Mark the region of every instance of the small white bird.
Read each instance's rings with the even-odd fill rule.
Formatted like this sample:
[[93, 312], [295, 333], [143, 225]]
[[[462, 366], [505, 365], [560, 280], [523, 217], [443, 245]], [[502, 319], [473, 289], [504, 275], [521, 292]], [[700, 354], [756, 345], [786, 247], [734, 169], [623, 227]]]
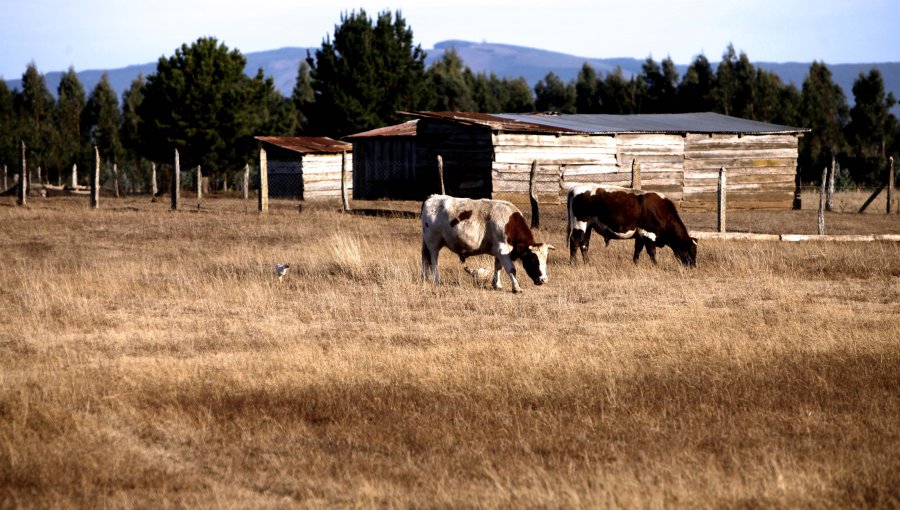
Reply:
[[290, 267], [289, 262], [284, 264], [276, 264], [275, 268], [275, 272], [278, 278], [279, 282], [281, 282], [288, 271]]

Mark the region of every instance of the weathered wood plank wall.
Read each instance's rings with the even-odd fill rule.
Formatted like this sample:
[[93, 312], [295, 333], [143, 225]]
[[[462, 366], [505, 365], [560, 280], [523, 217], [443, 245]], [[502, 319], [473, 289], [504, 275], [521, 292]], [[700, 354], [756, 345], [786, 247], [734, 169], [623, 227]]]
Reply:
[[798, 138], [795, 134], [773, 135], [688, 134], [685, 138], [684, 193], [682, 209], [709, 209], [714, 206], [719, 167], [726, 167], [728, 174], [728, 204], [730, 209], [755, 208], [790, 208], [793, 200], [798, 149]]
[[[303, 180], [303, 200], [326, 198], [341, 198], [341, 154], [305, 154], [302, 159], [301, 166], [301, 172]], [[348, 172], [347, 185], [348, 190], [352, 190], [352, 172]], [[348, 168], [352, 168], [352, 153], [346, 153]]]

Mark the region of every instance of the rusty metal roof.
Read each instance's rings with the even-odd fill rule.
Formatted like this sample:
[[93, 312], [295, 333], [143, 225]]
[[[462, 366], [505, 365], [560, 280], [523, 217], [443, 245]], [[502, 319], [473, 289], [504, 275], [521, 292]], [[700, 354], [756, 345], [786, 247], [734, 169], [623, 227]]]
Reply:
[[340, 153], [343, 151], [352, 152], [352, 145], [346, 142], [336, 140], [326, 137], [308, 137], [310, 136], [298, 137], [260, 136], [255, 136], [257, 140], [288, 150], [303, 154], [319, 154]]
[[375, 129], [350, 135], [343, 137], [346, 139], [366, 138], [375, 137], [411, 137], [416, 135], [416, 127], [418, 120], [412, 120], [404, 123]]
[[608, 134], [636, 133], [677, 134], [693, 133], [704, 134], [793, 134], [808, 133], [810, 129], [778, 125], [738, 118], [710, 112], [670, 114], [644, 114], [624, 115], [602, 114], [550, 114], [542, 113], [520, 114], [489, 114], [465, 112], [426, 112], [400, 112], [411, 116], [447, 120], [470, 125], [482, 125], [497, 131], [518, 132]]

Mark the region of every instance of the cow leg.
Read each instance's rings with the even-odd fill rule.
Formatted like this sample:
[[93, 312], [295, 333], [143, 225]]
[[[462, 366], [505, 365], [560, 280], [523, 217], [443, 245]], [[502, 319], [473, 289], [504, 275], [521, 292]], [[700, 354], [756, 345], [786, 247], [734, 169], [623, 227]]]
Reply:
[[[512, 292], [517, 293], [522, 291], [516, 277], [516, 269], [514, 263], [509, 255], [502, 255], [496, 258], [495, 269], [499, 263], [505, 270], [511, 279]], [[499, 271], [495, 273], [498, 277], [499, 282]]]
[[438, 257], [441, 247], [440, 243], [433, 247], [429, 247], [427, 242], [423, 241], [422, 250], [422, 276], [423, 280], [428, 280], [429, 278], [436, 283], [441, 283], [438, 271]]
[[633, 256], [633, 262], [636, 264], [638, 261], [641, 252], [645, 244], [644, 240], [641, 236], [637, 236], [633, 239], [635, 240]]
[[650, 240], [645, 240], [645, 246], [646, 250], [653, 264], [657, 264], [656, 255], [656, 246], [654, 242]]
[[499, 258], [495, 257], [493, 278], [492, 282], [493, 288], [498, 290], [502, 289], [501, 276], [501, 270], [504, 268]]
[[576, 261], [576, 254], [582, 238], [584, 234], [583, 230], [577, 229], [573, 229], [570, 234], [569, 238], [570, 258], [570, 262], [574, 264]]
[[590, 241], [592, 229], [588, 228], [584, 235], [582, 240], [580, 244], [580, 250], [582, 257], [582, 259], [585, 264], [589, 262], [588, 252]]

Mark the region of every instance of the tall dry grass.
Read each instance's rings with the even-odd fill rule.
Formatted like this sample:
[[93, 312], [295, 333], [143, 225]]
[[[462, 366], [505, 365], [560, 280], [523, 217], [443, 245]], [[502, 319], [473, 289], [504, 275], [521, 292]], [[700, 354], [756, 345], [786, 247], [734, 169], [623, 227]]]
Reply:
[[[266, 217], [239, 200], [207, 200], [200, 211], [175, 212], [139, 199], [104, 202], [101, 211], [91, 211], [79, 200], [32, 200], [26, 209], [0, 203], [0, 311], [0, 506], [5, 507], [826, 507], [898, 507], [900, 495], [900, 246], [885, 243], [865, 244], [703, 242], [695, 270], [683, 269], [666, 248], [657, 266], [630, 263], [630, 242], [594, 243], [592, 265], [570, 266], [564, 248], [550, 259], [550, 283], [540, 288], [523, 281], [524, 294], [481, 289], [446, 250], [440, 264], [444, 285], [421, 283], [419, 221], [342, 215], [331, 206], [296, 207], [276, 202]], [[807, 224], [808, 211], [732, 214], [729, 220], [762, 230], [765, 221], [794, 230]], [[833, 214], [850, 229], [899, 232], [897, 218]], [[561, 245], [564, 219], [560, 208], [549, 208], [538, 238]], [[291, 262], [291, 271], [281, 284], [274, 276], [274, 264]], [[694, 229], [708, 219], [699, 213], [687, 217]], [[489, 268], [488, 257], [467, 262]]]

